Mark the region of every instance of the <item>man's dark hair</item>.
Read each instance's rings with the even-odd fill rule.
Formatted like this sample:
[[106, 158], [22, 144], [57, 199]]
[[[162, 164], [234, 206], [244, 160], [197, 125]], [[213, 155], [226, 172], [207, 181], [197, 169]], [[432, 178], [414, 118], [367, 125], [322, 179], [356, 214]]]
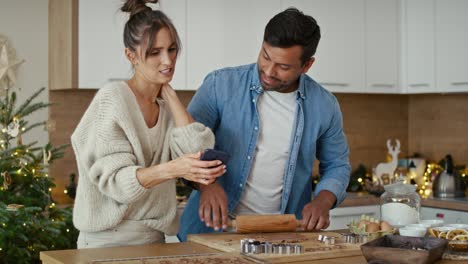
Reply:
[[303, 49], [303, 53], [301, 57], [301, 61], [303, 64], [309, 60], [315, 53], [321, 36], [320, 33], [320, 28], [317, 24], [316, 20], [312, 17], [307, 15], [295, 8], [291, 7], [273, 17], [268, 23], [265, 28], [264, 37], [264, 41], [272, 46], [282, 48], [288, 48], [299, 44]]

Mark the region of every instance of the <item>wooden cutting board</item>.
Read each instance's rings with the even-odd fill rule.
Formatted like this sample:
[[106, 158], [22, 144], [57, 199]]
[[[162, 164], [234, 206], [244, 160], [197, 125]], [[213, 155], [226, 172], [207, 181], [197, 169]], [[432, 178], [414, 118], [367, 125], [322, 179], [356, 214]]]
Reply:
[[326, 245], [318, 240], [319, 234], [341, 238], [340, 233], [330, 232], [288, 232], [286, 233], [256, 233], [248, 234], [226, 233], [195, 234], [188, 236], [188, 241], [204, 245], [225, 252], [240, 252], [240, 239], [250, 238], [261, 241], [266, 241], [274, 243], [299, 244], [303, 245], [304, 249], [304, 254], [279, 255], [277, 254], [256, 254], [251, 256], [276, 263], [285, 263], [293, 261], [302, 261], [335, 258], [362, 255], [360, 244], [349, 244], [341, 242], [339, 238], [334, 245]]
[[238, 253], [208, 253], [204, 254], [181, 255], [177, 256], [157, 256], [141, 258], [115, 259], [111, 259], [95, 261], [91, 262], [91, 264], [176, 264], [180, 263], [187, 264], [201, 264], [199, 263], [208, 264], [249, 264], [264, 263], [262, 260], [258, 261], [255, 259], [247, 256], [243, 256]]

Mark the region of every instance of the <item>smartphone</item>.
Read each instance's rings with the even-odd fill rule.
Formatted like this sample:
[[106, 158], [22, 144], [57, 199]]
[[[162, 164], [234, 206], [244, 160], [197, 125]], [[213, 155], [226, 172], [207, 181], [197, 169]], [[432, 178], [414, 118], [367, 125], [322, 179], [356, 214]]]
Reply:
[[223, 162], [223, 164], [227, 164], [228, 160], [229, 160], [230, 156], [229, 154], [223, 151], [211, 149], [206, 149], [202, 154], [200, 160], [209, 161], [215, 160], [219, 160]]

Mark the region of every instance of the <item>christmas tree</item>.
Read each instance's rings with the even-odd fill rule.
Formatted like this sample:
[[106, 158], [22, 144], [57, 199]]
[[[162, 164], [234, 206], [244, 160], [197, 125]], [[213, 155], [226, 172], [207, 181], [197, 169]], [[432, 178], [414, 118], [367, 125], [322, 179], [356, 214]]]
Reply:
[[63, 151], [67, 146], [65, 145], [54, 147], [49, 143], [44, 146], [38, 146], [37, 142], [22, 143], [22, 135], [37, 127], [44, 126], [48, 123], [43, 121], [30, 124], [25, 118], [32, 113], [49, 107], [50, 103], [34, 102], [37, 98], [46, 88], [41, 88], [18, 107], [16, 94], [12, 89], [15, 81], [5, 43], [0, 43], [0, 62], [2, 62], [0, 69], [0, 88], [4, 94], [0, 99], [0, 254], [0, 263], [40, 263], [39, 256], [39, 251], [76, 248], [77, 231], [72, 225], [72, 208], [57, 208], [51, 196], [51, 190], [55, 187], [53, 179], [48, 174], [49, 163], [63, 156]]

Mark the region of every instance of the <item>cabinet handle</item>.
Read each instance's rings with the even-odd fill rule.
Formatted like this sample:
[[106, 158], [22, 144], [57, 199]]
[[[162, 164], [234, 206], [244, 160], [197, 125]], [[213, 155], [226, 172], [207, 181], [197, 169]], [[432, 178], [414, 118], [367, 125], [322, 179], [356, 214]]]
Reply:
[[452, 82], [451, 84], [455, 86], [466, 85], [468, 85], [468, 82]]
[[325, 82], [320, 83], [323, 85], [330, 86], [339, 86], [346, 87], [350, 85], [347, 83], [341, 83]]
[[409, 84], [409, 87], [429, 87], [429, 84], [425, 83], [418, 83], [414, 84]]
[[392, 88], [395, 86], [392, 84], [373, 84], [370, 86], [374, 87], [385, 88]]
[[109, 82], [124, 81], [128, 80], [128, 78], [109, 78], [108, 80]]

